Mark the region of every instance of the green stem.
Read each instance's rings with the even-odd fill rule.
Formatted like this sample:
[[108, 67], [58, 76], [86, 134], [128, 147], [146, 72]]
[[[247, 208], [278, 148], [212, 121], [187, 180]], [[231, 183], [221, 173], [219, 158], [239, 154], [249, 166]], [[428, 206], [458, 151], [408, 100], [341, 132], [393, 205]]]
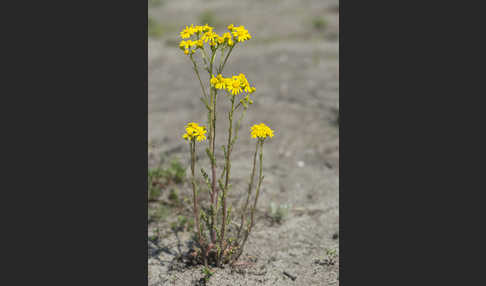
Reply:
[[254, 225], [254, 214], [258, 200], [261, 186], [264, 177], [263, 176], [263, 147], [264, 139], [259, 139], [260, 143], [259, 164], [259, 180], [258, 185], [256, 191], [255, 199], [253, 207], [251, 211], [251, 216], [250, 227], [249, 232], [250, 232]]
[[[210, 149], [214, 160], [211, 160], [212, 180], [210, 197], [211, 197], [212, 212], [211, 213], [211, 225], [210, 232], [211, 240], [214, 244], [216, 241], [216, 234], [214, 228], [216, 218], [217, 196], [216, 180], [217, 181], [216, 175], [215, 152], [216, 123], [216, 98], [217, 92], [215, 88], [211, 87], [210, 92], [211, 97], [210, 124]], [[211, 79], [213, 72], [213, 65], [216, 52], [213, 52], [212, 54], [209, 71], [210, 74], [209, 77]]]
[[221, 73], [222, 70], [220, 69], [221, 67], [221, 63], [222, 65], [224, 54], [225, 48], [223, 45], [223, 49], [222, 47], [220, 54], [220, 58], [219, 62], [220, 64], [218, 69], [218, 73]]
[[231, 149], [233, 122], [233, 117], [235, 96], [234, 94], [231, 99], [231, 109], [228, 115], [229, 123], [228, 138], [225, 162], [226, 160], [225, 183], [222, 198], [222, 220], [221, 231], [220, 250], [220, 254], [218, 258], [218, 265], [220, 265], [222, 256], [223, 256], [225, 247], [224, 242], [226, 228], [227, 212], [226, 199], [229, 183], [231, 164], [230, 157], [231, 153]]
[[[246, 113], [246, 109], [245, 108], [242, 112], [240, 117], [237, 122], [235, 129], [235, 135], [233, 139], [232, 140], [231, 145], [233, 145], [236, 141], [238, 138], [238, 132], [241, 126], [241, 122], [244, 117]], [[234, 108], [234, 111], [236, 111], [238, 106]]]
[[193, 204], [194, 220], [195, 232], [197, 233], [198, 239], [198, 243], [201, 249], [201, 251], [203, 258], [205, 264], [207, 264], [207, 260], [204, 248], [202, 242], [202, 235], [200, 225], [198, 205], [198, 196], [196, 186], [195, 170], [196, 154], [196, 146], [195, 139], [190, 140], [191, 166], [192, 179], [193, 197]]
[[235, 261], [237, 260], [242, 253], [244, 248], [244, 246], [252, 229], [254, 225], [254, 214], [258, 200], [261, 186], [264, 177], [263, 176], [263, 147], [264, 139], [259, 139], [258, 144], [260, 145], [259, 162], [259, 179], [254, 202], [252, 209], [251, 207], [250, 216], [250, 224], [249, 224], [243, 241], [240, 247], [240, 250], [238, 254], [235, 259]]
[[[205, 64], [206, 70], [208, 70], [209, 73], [208, 63], [207, 59], [208, 57], [204, 47], [204, 45], [201, 49], [202, 57]], [[199, 40], [199, 34], [197, 37], [197, 40]]]
[[231, 53], [236, 44], [236, 43], [232, 46], [231, 46], [229, 51], [228, 52], [228, 53], [225, 58], [224, 62], [220, 65], [219, 70], [218, 68], [219, 73], [221, 73]]
[[244, 206], [242, 210], [241, 221], [240, 227], [239, 227], [237, 236], [237, 240], [239, 241], [242, 229], [246, 220], [246, 215], [249, 202], [251, 196], [251, 192], [253, 188], [254, 179], [256, 167], [256, 160], [258, 151], [259, 143], [257, 140], [255, 151], [253, 157], [253, 165], [250, 177], [250, 182], [248, 188], [248, 192], [246, 201]]
[[193, 60], [193, 55], [190, 55], [190, 58], [193, 64], [195, 73], [196, 73], [198, 79], [202, 90], [205, 98], [207, 98], [207, 94], [206, 93], [205, 88], [201, 80], [200, 75], [198, 70], [197, 65], [194, 59]]

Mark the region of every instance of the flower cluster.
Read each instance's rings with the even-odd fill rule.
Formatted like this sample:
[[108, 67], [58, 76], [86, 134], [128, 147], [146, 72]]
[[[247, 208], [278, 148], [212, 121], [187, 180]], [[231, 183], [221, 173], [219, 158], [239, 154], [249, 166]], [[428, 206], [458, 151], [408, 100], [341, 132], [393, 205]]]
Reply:
[[220, 74], [216, 77], [213, 75], [210, 81], [211, 86], [215, 87], [217, 89], [224, 89], [233, 95], [237, 95], [244, 91], [248, 93], [253, 93], [257, 88], [250, 86], [250, 84], [243, 73], [241, 73], [237, 76], [233, 76], [229, 78], [225, 78]]
[[183, 139], [187, 140], [191, 140], [195, 139], [199, 142], [207, 139], [205, 135], [207, 131], [206, 132], [206, 127], [202, 126], [199, 126], [197, 123], [191, 122], [186, 125], [185, 131], [186, 129], [186, 134], [183, 134]]
[[232, 24], [228, 26], [228, 30], [230, 30], [235, 38], [236, 38], [238, 42], [243, 42], [252, 38], [248, 31], [244, 26], [234, 27], [234, 25]]
[[190, 38], [193, 34], [197, 34], [198, 35], [202, 33], [209, 32], [213, 30], [213, 28], [206, 24], [207, 25], [201, 26], [196, 26], [192, 25], [190, 26], [186, 26], [180, 33], [181, 38], [184, 39]]
[[[216, 48], [219, 46], [225, 46], [233, 47], [236, 42], [243, 42], [252, 38], [248, 31], [242, 26], [236, 27], [232, 24], [227, 27], [230, 32], [225, 33], [221, 36], [212, 30], [215, 29], [207, 24], [203, 26], [196, 25], [186, 26], [180, 33], [181, 38], [183, 39], [180, 43], [180, 47], [184, 52], [186, 54], [194, 53], [194, 50], [191, 50], [191, 47], [203, 48], [203, 43], [208, 43], [212, 48]], [[196, 40], [190, 40], [190, 39], [194, 35], [196, 36]], [[189, 40], [183, 40], [188, 38]]]
[[261, 123], [259, 124], [253, 125], [251, 128], [251, 134], [252, 138], [266, 139], [264, 138], [269, 137], [271, 138], [274, 136], [273, 131], [272, 129], [271, 129], [263, 123]]

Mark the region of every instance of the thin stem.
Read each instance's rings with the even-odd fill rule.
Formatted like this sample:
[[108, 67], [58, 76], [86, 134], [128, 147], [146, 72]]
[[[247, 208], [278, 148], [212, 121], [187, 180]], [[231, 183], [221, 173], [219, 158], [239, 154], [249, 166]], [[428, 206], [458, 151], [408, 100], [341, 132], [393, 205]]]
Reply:
[[249, 233], [254, 225], [254, 214], [258, 200], [261, 186], [263, 179], [263, 147], [264, 139], [259, 139], [260, 143], [259, 164], [259, 180], [258, 185], [256, 191], [255, 199], [253, 207], [251, 211], [251, 217], [250, 226]]
[[220, 65], [219, 70], [218, 68], [219, 73], [221, 73], [231, 53], [236, 44], [236, 43], [232, 46], [231, 46], [229, 51], [228, 52], [228, 53], [225, 58], [224, 62]]
[[196, 74], [200, 84], [202, 90], [205, 98], [207, 98], [207, 94], [206, 93], [205, 88], [201, 80], [200, 75], [198, 70], [197, 65], [194, 59], [193, 60], [193, 56], [191, 53], [190, 58], [194, 66], [194, 70]]
[[220, 250], [220, 254], [218, 258], [218, 265], [222, 264], [221, 263], [221, 259], [224, 253], [224, 242], [226, 226], [227, 214], [226, 197], [228, 189], [230, 176], [231, 164], [230, 158], [231, 152], [231, 147], [233, 123], [233, 117], [235, 96], [234, 94], [231, 99], [231, 109], [228, 115], [229, 123], [228, 138], [225, 161], [226, 161], [225, 183], [222, 198], [222, 222], [221, 231]]
[[[235, 129], [235, 135], [233, 139], [232, 140], [231, 145], [233, 145], [236, 141], [238, 138], [238, 131], [239, 131], [241, 126], [241, 122], [244, 117], [246, 113], [246, 109], [244, 109], [241, 114], [239, 120], [237, 122]], [[236, 111], [238, 106], [234, 108], [234, 111]]]
[[[190, 141], [191, 155], [191, 168], [192, 180], [191, 180], [193, 191], [193, 206], [194, 218], [195, 230], [198, 234], [199, 236], [198, 227], [199, 223], [198, 225], [197, 205], [197, 196], [195, 180], [195, 144], [194, 139]], [[200, 235], [198, 238], [200, 239]]]
[[[211, 160], [212, 180], [210, 197], [211, 197], [212, 212], [211, 213], [211, 223], [210, 234], [212, 243], [216, 243], [216, 234], [214, 230], [216, 215], [217, 201], [216, 176], [215, 151], [216, 124], [216, 97], [217, 93], [216, 89], [211, 87], [210, 92], [211, 99], [210, 106], [211, 104], [210, 115], [210, 150], [213, 158]], [[216, 52], [213, 52], [210, 63], [209, 73], [209, 77], [211, 80], [213, 73], [213, 65]]]
[[207, 264], [207, 261], [205, 252], [204, 248], [202, 244], [202, 235], [200, 225], [198, 205], [198, 196], [196, 188], [195, 177], [195, 173], [196, 151], [196, 147], [195, 139], [190, 140], [191, 166], [192, 179], [193, 197], [193, 202], [194, 222], [195, 232], [197, 233], [198, 239], [198, 243], [201, 248], [201, 250], [205, 264]]
[[[220, 62], [219, 68], [220, 66], [221, 68], [221, 63], [222, 65], [224, 55], [225, 47], [223, 46], [220, 53], [220, 57], [219, 64]], [[218, 73], [221, 73], [220, 67], [219, 69], [218, 67]]]
[[249, 202], [251, 196], [251, 192], [253, 188], [253, 185], [256, 167], [256, 160], [258, 151], [259, 143], [257, 140], [255, 151], [253, 157], [253, 165], [250, 177], [250, 182], [248, 188], [248, 192], [246, 201], [244, 206], [242, 210], [241, 221], [240, 227], [239, 227], [237, 236], [237, 240], [239, 241], [242, 229], [246, 220], [246, 215]]
[[209, 70], [208, 63], [208, 58], [209, 58], [204, 47], [200, 50], [202, 50], [202, 57], [204, 61], [206, 68], [207, 71], [210, 72], [212, 71]]
[[[207, 55], [205, 51], [204, 44], [202, 48], [201, 46], [201, 51], [203, 60], [205, 65], [206, 70], [208, 70], [208, 68]], [[198, 32], [197, 34], [197, 40], [201, 39], [200, 38], [200, 36]]]
[[250, 218], [250, 224], [249, 224], [243, 241], [240, 247], [240, 250], [238, 254], [235, 259], [235, 261], [239, 258], [243, 251], [244, 247], [245, 244], [252, 229], [254, 225], [254, 214], [258, 200], [259, 196], [260, 188], [264, 177], [263, 176], [263, 144], [264, 139], [259, 139], [258, 144], [260, 145], [259, 162], [259, 179], [254, 202], [252, 209], [251, 207]]

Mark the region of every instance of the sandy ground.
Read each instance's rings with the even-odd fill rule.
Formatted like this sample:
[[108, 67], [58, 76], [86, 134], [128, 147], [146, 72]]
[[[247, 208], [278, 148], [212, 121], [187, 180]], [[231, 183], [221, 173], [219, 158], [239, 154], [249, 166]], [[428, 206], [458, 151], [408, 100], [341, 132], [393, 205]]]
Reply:
[[[215, 32], [222, 33], [227, 24], [245, 25], [254, 38], [234, 50], [225, 70], [225, 74], [244, 72], [257, 89], [254, 98], [255, 103], [248, 110], [233, 154], [232, 173], [233, 188], [229, 200], [237, 203], [244, 194], [248, 179], [254, 142], [249, 135], [249, 128], [252, 124], [264, 122], [275, 130], [275, 136], [264, 145], [264, 170], [265, 178], [258, 208], [260, 217], [241, 260], [252, 264], [241, 269], [217, 269], [207, 285], [338, 285], [339, 257], [335, 265], [324, 265], [315, 261], [325, 257], [325, 248], [338, 249], [339, 207], [339, 131], [336, 122], [339, 107], [338, 48], [338, 0], [267, 0], [230, 1], [226, 0], [180, 0], [176, 1], [162, 0], [160, 6], [149, 8], [149, 15], [163, 27], [162, 37], [149, 39], [149, 168], [158, 163], [160, 154], [178, 157], [188, 166], [187, 146], [180, 138], [185, 124], [190, 121], [206, 122], [205, 109], [200, 101], [200, 88], [187, 57], [176, 46], [180, 29], [187, 24], [198, 24], [203, 13], [212, 12], [212, 20], [219, 24]], [[148, 235], [152, 235], [155, 227], [165, 230], [163, 238], [156, 243], [149, 242], [149, 285], [194, 285], [202, 277], [200, 267], [186, 268], [178, 266], [172, 259], [185, 250], [190, 239], [188, 232], [173, 233], [165, 223], [150, 223]], [[271, 224], [265, 217], [271, 203], [292, 205], [282, 224]], [[227, 122], [219, 121], [217, 146], [224, 145]], [[219, 118], [224, 119], [228, 102], [220, 101]], [[199, 166], [208, 166], [208, 161], [201, 151]], [[191, 191], [187, 183], [179, 187], [182, 193]], [[297, 277], [295, 281], [284, 275], [285, 271]], [[220, 161], [223, 154], [217, 154]]]

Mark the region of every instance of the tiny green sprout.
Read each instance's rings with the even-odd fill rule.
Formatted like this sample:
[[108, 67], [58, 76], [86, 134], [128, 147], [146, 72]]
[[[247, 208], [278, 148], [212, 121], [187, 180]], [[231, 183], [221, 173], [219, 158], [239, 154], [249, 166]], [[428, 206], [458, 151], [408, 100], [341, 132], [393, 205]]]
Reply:
[[182, 165], [178, 160], [173, 160], [171, 163], [170, 169], [169, 169], [171, 176], [176, 183], [180, 183], [184, 181], [183, 180], [185, 176], [185, 169]]
[[154, 235], [149, 236], [149, 240], [155, 243], [156, 242], [158, 238], [157, 235], [154, 234]]
[[327, 248], [325, 250], [325, 255], [324, 259], [316, 259], [315, 262], [316, 264], [329, 266], [335, 264], [338, 256], [337, 251], [337, 249]]
[[272, 223], [274, 223], [281, 224], [285, 218], [287, 218], [291, 205], [289, 204], [282, 204], [278, 206], [273, 202], [270, 205], [270, 210], [268, 216], [269, 216]]
[[201, 269], [201, 273], [205, 276], [203, 277], [206, 283], [207, 282], [208, 282], [210, 278], [214, 273], [215, 272], [212, 272], [210, 268], [205, 266]]
[[153, 235], [149, 236], [149, 240], [155, 243], [157, 243], [158, 240], [160, 236], [160, 230], [157, 226], [157, 228], [155, 228], [154, 233]]

